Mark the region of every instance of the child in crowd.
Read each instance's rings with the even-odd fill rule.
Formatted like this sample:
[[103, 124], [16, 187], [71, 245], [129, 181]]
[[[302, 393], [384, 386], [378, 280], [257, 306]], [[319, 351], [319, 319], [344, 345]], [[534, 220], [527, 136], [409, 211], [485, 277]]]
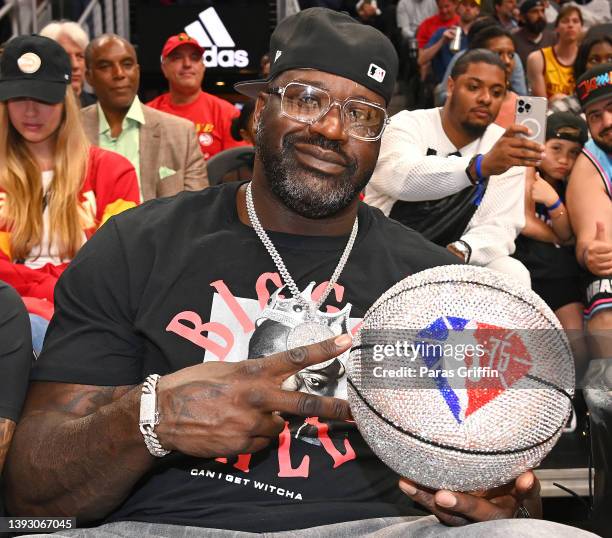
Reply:
[[528, 169], [526, 180], [526, 197], [525, 202], [526, 224], [521, 234], [517, 237], [515, 256], [530, 270], [533, 290], [540, 295], [555, 313], [566, 330], [582, 331], [582, 294], [579, 283], [580, 271], [572, 246], [574, 236], [564, 203], [566, 181], [581, 150], [588, 137], [586, 124], [580, 117], [568, 112], [559, 112], [548, 116], [545, 148], [545, 156], [537, 170]]
[[[71, 65], [68, 55], [58, 43], [48, 38], [33, 35], [16, 37], [7, 44], [0, 63], [0, 278], [14, 287], [23, 298], [31, 313], [48, 319], [52, 312], [53, 291], [57, 279], [78, 250], [97, 228], [111, 216], [136, 205], [139, 199], [138, 185], [134, 169], [128, 161], [119, 155], [90, 146], [81, 125], [79, 107], [71, 86]], [[36, 339], [38, 317], [33, 317], [33, 331]]]

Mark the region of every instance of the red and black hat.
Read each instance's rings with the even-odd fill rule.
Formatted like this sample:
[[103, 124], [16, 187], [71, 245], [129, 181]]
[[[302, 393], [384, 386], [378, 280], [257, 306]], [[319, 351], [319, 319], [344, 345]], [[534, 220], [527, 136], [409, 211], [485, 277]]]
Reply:
[[177, 48], [184, 45], [190, 45], [194, 47], [203, 55], [205, 49], [201, 46], [197, 40], [187, 34], [183, 32], [166, 39], [167, 40], [163, 47], [161, 55], [162, 60], [166, 58], [169, 54]]
[[577, 80], [576, 85], [575, 92], [584, 111], [586, 106], [606, 98], [612, 97], [612, 64], [601, 64], [588, 70]]

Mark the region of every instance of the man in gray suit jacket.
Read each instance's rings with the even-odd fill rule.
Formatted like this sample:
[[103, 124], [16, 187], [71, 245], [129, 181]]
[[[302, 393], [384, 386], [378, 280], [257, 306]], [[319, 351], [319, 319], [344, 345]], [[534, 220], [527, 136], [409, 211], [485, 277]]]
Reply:
[[184, 190], [199, 190], [208, 186], [206, 166], [201, 153], [193, 124], [186, 120], [142, 105], [137, 96], [140, 74], [136, 53], [132, 45], [121, 37], [111, 34], [104, 34], [93, 40], [86, 49], [86, 78], [98, 97], [98, 104], [82, 109], [83, 125], [91, 143], [122, 154], [135, 166], [138, 176], [142, 201], [158, 197], [170, 196]]

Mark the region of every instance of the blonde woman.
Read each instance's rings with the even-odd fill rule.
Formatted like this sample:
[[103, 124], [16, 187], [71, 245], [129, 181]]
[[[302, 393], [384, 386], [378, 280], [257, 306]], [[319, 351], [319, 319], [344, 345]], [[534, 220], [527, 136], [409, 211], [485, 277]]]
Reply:
[[[71, 86], [71, 67], [69, 58], [62, 47], [51, 39], [39, 36], [19, 36], [8, 43], [0, 61], [0, 278], [14, 287], [26, 301], [26, 305], [48, 317], [56, 280], [85, 241], [110, 216], [138, 204], [139, 196], [136, 175], [130, 163], [119, 155], [90, 146], [81, 126], [78, 105]], [[48, 302], [42, 304], [36, 299]]]

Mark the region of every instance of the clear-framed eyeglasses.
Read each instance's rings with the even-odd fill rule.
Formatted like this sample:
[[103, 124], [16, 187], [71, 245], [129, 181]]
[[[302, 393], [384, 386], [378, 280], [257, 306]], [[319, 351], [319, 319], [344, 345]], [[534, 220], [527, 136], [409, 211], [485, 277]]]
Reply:
[[340, 107], [343, 125], [350, 137], [365, 141], [375, 141], [380, 139], [389, 120], [386, 110], [381, 106], [363, 99], [350, 97], [342, 102], [332, 99], [331, 95], [325, 90], [312, 85], [299, 82], [291, 82], [283, 87], [272, 87], [267, 89], [268, 93], [281, 96], [281, 113], [285, 116], [297, 121], [312, 125], [325, 116], [334, 104]]

